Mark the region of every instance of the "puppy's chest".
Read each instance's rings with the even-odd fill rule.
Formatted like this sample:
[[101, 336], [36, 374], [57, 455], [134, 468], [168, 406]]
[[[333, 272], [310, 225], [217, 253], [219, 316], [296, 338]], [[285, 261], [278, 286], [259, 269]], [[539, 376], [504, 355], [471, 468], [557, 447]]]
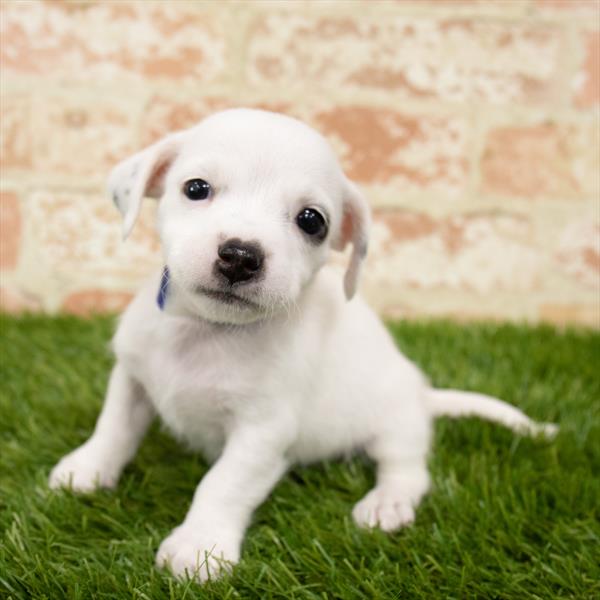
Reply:
[[240, 360], [231, 360], [231, 350], [222, 344], [205, 343], [197, 339], [177, 338], [156, 340], [146, 346], [146, 350], [135, 357], [135, 370], [162, 420], [174, 434], [192, 447], [203, 451], [210, 458], [215, 458], [221, 450], [229, 423], [251, 400], [255, 386], [256, 374]]

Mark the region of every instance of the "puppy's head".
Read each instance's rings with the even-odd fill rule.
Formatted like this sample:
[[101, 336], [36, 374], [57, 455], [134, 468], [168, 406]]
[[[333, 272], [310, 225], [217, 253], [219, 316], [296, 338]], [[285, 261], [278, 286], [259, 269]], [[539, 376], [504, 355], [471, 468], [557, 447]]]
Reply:
[[136, 221], [143, 196], [159, 199], [159, 231], [171, 282], [188, 306], [199, 316], [214, 322], [243, 324], [260, 319], [290, 308], [327, 259], [330, 248], [341, 250], [350, 242], [353, 248], [344, 283], [346, 297], [351, 298], [355, 291], [360, 268], [367, 251], [369, 208], [358, 190], [345, 176], [325, 139], [303, 123], [283, 115], [250, 109], [236, 109], [217, 113], [191, 129], [173, 134], [117, 165], [109, 178], [109, 192], [124, 218], [124, 235], [128, 234]]

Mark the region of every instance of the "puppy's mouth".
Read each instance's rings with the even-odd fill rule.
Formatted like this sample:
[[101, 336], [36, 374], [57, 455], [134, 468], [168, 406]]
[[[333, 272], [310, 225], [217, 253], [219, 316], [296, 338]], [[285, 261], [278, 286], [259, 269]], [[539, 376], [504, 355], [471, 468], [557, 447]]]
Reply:
[[216, 290], [204, 287], [205, 286], [197, 286], [194, 290], [198, 293], [225, 304], [230, 305], [257, 309], [261, 307], [258, 304], [247, 298], [238, 295], [230, 291]]

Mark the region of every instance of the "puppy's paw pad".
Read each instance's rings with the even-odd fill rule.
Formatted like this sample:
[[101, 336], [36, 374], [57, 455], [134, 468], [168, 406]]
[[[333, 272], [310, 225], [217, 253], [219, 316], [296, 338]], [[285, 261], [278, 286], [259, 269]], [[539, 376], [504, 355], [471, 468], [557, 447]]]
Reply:
[[117, 477], [101, 464], [101, 462], [95, 454], [84, 448], [80, 448], [62, 458], [49, 475], [49, 485], [50, 489], [68, 488], [80, 493], [88, 493], [100, 488], [114, 488], [117, 482]]
[[184, 579], [188, 578], [197, 580], [202, 583], [210, 579], [215, 579], [226, 573], [230, 572], [232, 567], [239, 559], [239, 545], [209, 541], [212, 536], [205, 536], [195, 530], [188, 530], [183, 527], [178, 527], [162, 542], [156, 556], [156, 566], [160, 568], [168, 568], [176, 577]]
[[410, 524], [414, 521], [415, 517], [414, 509], [408, 500], [398, 495], [394, 495], [380, 490], [375, 489], [370, 492], [359, 502], [355, 506], [352, 514], [355, 521], [360, 527], [369, 528], [379, 527], [384, 531], [390, 532]]

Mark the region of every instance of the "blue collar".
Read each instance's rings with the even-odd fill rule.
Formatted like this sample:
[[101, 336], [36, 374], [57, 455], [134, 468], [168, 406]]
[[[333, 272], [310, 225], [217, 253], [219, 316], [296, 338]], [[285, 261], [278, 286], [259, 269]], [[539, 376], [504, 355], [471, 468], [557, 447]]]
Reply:
[[160, 309], [160, 310], [164, 310], [164, 306], [166, 299], [168, 291], [170, 276], [169, 270], [166, 265], [163, 269], [162, 275], [157, 297], [157, 303]]

